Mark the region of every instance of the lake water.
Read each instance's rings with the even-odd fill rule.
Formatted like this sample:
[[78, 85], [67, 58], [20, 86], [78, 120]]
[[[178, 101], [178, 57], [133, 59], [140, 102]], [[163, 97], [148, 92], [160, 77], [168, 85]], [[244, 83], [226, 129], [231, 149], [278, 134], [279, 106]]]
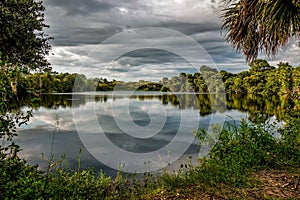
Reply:
[[[78, 157], [80, 157], [80, 168], [95, 168], [97, 171], [101, 169], [110, 175], [116, 174], [116, 169], [132, 172], [154, 171], [167, 167], [175, 166], [188, 155], [199, 155], [198, 142], [191, 131], [201, 128], [208, 130], [217, 125], [221, 128], [226, 120], [230, 122], [251, 116], [247, 110], [233, 108], [234, 102], [224, 95], [216, 95], [173, 93], [147, 92], [92, 92], [90, 93], [64, 94], [46, 94], [42, 96], [42, 102], [40, 106], [35, 108], [33, 116], [27, 125], [20, 128], [17, 142], [23, 149], [20, 153], [21, 157], [26, 159], [33, 164], [38, 164], [40, 168], [45, 169], [52, 154], [54, 160], [58, 160], [64, 155], [68, 167], [76, 169], [78, 165]], [[207, 153], [208, 149], [202, 149], [201, 153]], [[255, 110], [266, 111], [263, 107]], [[236, 101], [244, 101], [239, 97]], [[248, 104], [253, 106], [253, 101]], [[26, 110], [26, 105], [21, 109]]]

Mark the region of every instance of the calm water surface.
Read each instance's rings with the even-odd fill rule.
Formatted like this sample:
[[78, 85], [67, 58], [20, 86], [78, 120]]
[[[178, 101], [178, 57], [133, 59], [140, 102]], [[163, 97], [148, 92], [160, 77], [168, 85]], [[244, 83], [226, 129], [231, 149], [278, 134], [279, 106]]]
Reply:
[[[108, 166], [116, 165], [120, 160], [131, 163], [136, 162], [133, 158], [124, 159], [124, 155], [117, 149], [137, 155], [149, 155], [154, 152], [158, 153], [163, 159], [170, 158], [170, 154], [175, 155], [174, 160], [183, 153], [187, 155], [198, 153], [197, 141], [194, 137], [192, 131], [201, 128], [207, 129], [212, 124], [223, 125], [224, 121], [231, 121], [249, 117], [249, 113], [228, 107], [226, 97], [221, 95], [217, 96], [195, 94], [146, 92], [97, 92], [95, 93], [61, 94], [46, 94], [42, 96], [42, 105], [34, 109], [34, 115], [26, 126], [21, 127], [17, 141], [23, 150], [20, 155], [33, 164], [38, 164], [41, 168], [46, 169], [51, 153], [56, 160], [65, 155], [67, 166], [76, 170], [78, 157], [81, 161], [81, 168], [88, 168], [92, 167], [97, 170], [102, 169], [109, 175], [115, 174], [115, 170]], [[99, 161], [99, 157], [105, 159], [105, 164]], [[26, 106], [21, 109], [26, 110]]]

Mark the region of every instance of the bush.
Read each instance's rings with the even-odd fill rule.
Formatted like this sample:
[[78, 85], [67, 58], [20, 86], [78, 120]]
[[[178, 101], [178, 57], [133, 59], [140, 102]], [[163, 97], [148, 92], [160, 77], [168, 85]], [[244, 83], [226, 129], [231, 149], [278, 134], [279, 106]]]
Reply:
[[0, 194], [1, 198], [8, 199], [37, 199], [42, 197], [42, 191], [45, 180], [45, 177], [42, 172], [38, 170], [36, 166], [31, 166], [27, 165], [25, 161], [17, 158], [8, 158], [0, 161]]
[[[299, 167], [300, 159], [300, 138], [299, 119], [295, 119], [290, 121], [286, 124], [286, 128], [277, 131], [274, 125], [267, 124], [253, 125], [242, 121], [239, 127], [228, 124], [226, 128], [222, 130], [218, 141], [211, 151], [208, 159], [201, 159], [199, 167], [195, 168], [193, 173], [198, 181], [214, 184], [224, 183], [234, 185], [236, 186], [245, 184], [248, 179], [249, 174], [254, 171], [260, 169], [280, 169], [288, 167]], [[203, 141], [203, 132], [198, 132], [196, 135]], [[275, 138], [275, 134], [280, 135]]]
[[[300, 158], [300, 138], [299, 134], [300, 126], [300, 118], [289, 120], [283, 129], [277, 130], [275, 126], [267, 124], [256, 125], [252, 124], [248, 124], [243, 120], [239, 126], [228, 124], [226, 128], [222, 130], [218, 141], [214, 146], [208, 157], [201, 159], [198, 166], [184, 165], [174, 174], [167, 173], [157, 176], [153, 176], [153, 174], [146, 174], [142, 177], [118, 174], [116, 178], [107, 177], [104, 173], [100, 172], [96, 177], [94, 170], [87, 170], [69, 171], [58, 166], [55, 170], [45, 173], [39, 170], [35, 166], [27, 165], [25, 161], [18, 158], [8, 157], [0, 160], [0, 196], [4, 199], [137, 199], [151, 197], [166, 191], [173, 192], [179, 189], [183, 191], [200, 184], [207, 186], [219, 186], [223, 184], [230, 186], [235, 186], [239, 187], [249, 184], [249, 175], [256, 170], [267, 169], [299, 168]], [[196, 134], [202, 141], [208, 132], [200, 131]], [[280, 136], [274, 138], [275, 133]]]

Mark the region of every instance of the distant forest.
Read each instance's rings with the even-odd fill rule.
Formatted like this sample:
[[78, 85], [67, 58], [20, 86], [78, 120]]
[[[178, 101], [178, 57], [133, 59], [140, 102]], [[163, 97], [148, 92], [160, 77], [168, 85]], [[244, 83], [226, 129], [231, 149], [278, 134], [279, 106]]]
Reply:
[[201, 66], [199, 72], [192, 74], [181, 73], [177, 76], [174, 76], [170, 78], [164, 77], [159, 82], [152, 82], [141, 80], [137, 82], [127, 82], [114, 80], [110, 81], [105, 78], [88, 78], [82, 74], [72, 73], [74, 74], [53, 72], [43, 73], [31, 73], [21, 76], [16, 84], [16, 88], [19, 94], [26, 93], [32, 91], [43, 93], [61, 93], [87, 91], [137, 90], [144, 91], [159, 91], [182, 92], [217, 93], [224, 92], [238, 94], [250, 94], [248, 93], [267, 95], [285, 95], [293, 97], [299, 97], [300, 89], [300, 66], [293, 67], [287, 63], [279, 63], [278, 67], [270, 66], [267, 61], [258, 59], [250, 63], [250, 67], [249, 71], [243, 71], [236, 74], [231, 73], [224, 70], [218, 71], [205, 65]]

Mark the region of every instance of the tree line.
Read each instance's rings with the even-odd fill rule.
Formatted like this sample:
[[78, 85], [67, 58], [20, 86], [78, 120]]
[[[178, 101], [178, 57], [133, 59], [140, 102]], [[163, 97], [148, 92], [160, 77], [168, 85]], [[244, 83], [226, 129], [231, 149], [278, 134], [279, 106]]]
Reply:
[[135, 82], [127, 82], [114, 80], [110, 81], [105, 78], [88, 78], [82, 74], [72, 73], [74, 74], [66, 73], [49, 72], [39, 73], [29, 73], [19, 76], [18, 81], [15, 86], [20, 95], [27, 91], [37, 91], [43, 93], [59, 92], [60, 93], [78, 91], [98, 91], [127, 90], [156, 91], [183, 92], [216, 93], [224, 92], [228, 93], [243, 94], [282, 95], [289, 96], [293, 98], [299, 97], [300, 89], [300, 66], [294, 67], [286, 63], [280, 62], [277, 67], [271, 66], [266, 60], [257, 59], [249, 64], [250, 70], [240, 72], [235, 74], [223, 70], [219, 71], [205, 65], [201, 66], [199, 71], [192, 74], [181, 73], [177, 76], [170, 77], [163, 77], [159, 82], [153, 82], [142, 80]]

